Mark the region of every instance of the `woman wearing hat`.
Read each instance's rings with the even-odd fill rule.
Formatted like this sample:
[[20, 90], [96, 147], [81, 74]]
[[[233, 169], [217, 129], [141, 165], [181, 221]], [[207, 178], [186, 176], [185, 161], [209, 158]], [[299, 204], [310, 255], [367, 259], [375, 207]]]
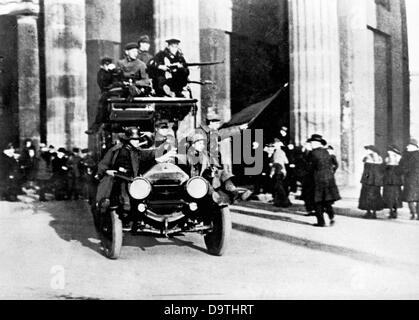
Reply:
[[397, 211], [398, 209], [403, 207], [401, 198], [402, 192], [402, 187], [403, 183], [399, 165], [401, 157], [401, 151], [396, 147], [392, 145], [388, 147], [387, 153], [388, 155], [385, 160], [384, 182], [383, 195], [384, 202], [385, 208], [390, 209], [389, 219], [396, 219], [398, 214]]
[[361, 181], [362, 186], [358, 209], [368, 211], [364, 217], [368, 219], [377, 219], [376, 212], [384, 209], [384, 202], [381, 193], [381, 188], [383, 185], [384, 174], [383, 165], [383, 158], [379, 155], [379, 151], [374, 145], [370, 145], [364, 147], [367, 152], [367, 154], [363, 160], [364, 162], [364, 169]]
[[406, 152], [404, 153], [400, 162], [400, 167], [402, 171], [404, 179], [404, 187], [402, 197], [403, 202], [408, 202], [412, 220], [416, 217], [419, 221], [419, 145], [417, 139], [411, 139], [407, 148]]

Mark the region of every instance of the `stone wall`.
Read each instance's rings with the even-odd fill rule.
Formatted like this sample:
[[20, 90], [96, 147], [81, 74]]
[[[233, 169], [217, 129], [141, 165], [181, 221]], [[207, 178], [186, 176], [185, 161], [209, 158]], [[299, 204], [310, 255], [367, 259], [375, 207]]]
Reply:
[[364, 145], [375, 144], [381, 149], [384, 156], [388, 144], [393, 143], [402, 148], [408, 138], [409, 122], [408, 79], [407, 65], [408, 61], [404, 9], [402, 0], [391, 0], [388, 7], [378, 4], [373, 0], [339, 0], [338, 5], [341, 60], [341, 70], [342, 142], [342, 165], [345, 175], [342, 184], [358, 186], [363, 168]]

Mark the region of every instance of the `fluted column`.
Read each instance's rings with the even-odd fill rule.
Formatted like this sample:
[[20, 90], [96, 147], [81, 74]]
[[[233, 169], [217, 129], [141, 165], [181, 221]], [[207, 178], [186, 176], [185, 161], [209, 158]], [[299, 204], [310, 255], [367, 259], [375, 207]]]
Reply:
[[[200, 45], [199, 22], [199, 0], [154, 0], [155, 39], [156, 50], [162, 50], [166, 45], [165, 40], [174, 37], [181, 40], [180, 46], [188, 62], [196, 62], [200, 60]], [[193, 118], [189, 115], [180, 126], [178, 134], [181, 137], [193, 128]], [[196, 68], [191, 68], [190, 80], [200, 80], [200, 71]], [[200, 86], [191, 84], [194, 97], [200, 100]], [[200, 113], [198, 113], [198, 120], [199, 122]]]
[[205, 80], [211, 80], [215, 84], [203, 87], [201, 92], [203, 113], [207, 114], [206, 108], [210, 108], [221, 116], [224, 122], [230, 120], [231, 116], [230, 61], [230, 36], [228, 32], [232, 31], [232, 0], [216, 0], [212, 1], [200, 0], [200, 53], [201, 61], [224, 61], [224, 64], [202, 67], [201, 70], [201, 78]]
[[292, 133], [297, 143], [302, 143], [311, 135], [315, 133], [322, 134], [338, 151], [340, 147], [340, 72], [337, 0], [289, 0], [291, 76], [291, 121]]
[[87, 128], [87, 96], [86, 89], [87, 85], [86, 64], [86, 34], [85, 11], [85, 1], [63, 0], [44, 0], [45, 20], [45, 49], [46, 73], [47, 119], [47, 142], [56, 146], [75, 147], [87, 147], [87, 136], [83, 133]]
[[[96, 116], [98, 104], [98, 100], [100, 96], [100, 90], [97, 84], [97, 73], [99, 69], [99, 63], [100, 59], [106, 56], [113, 58], [115, 62], [120, 58], [121, 28], [121, 0], [86, 0], [86, 41], [87, 63], [87, 100], [89, 125], [93, 122]], [[97, 144], [95, 140], [96, 136], [90, 135], [89, 147], [93, 149]]]
[[40, 80], [39, 57], [38, 40], [37, 15], [25, 15], [23, 16], [17, 16], [17, 35], [18, 87], [19, 126], [19, 138], [21, 142], [27, 138], [31, 138], [38, 145], [40, 138]]

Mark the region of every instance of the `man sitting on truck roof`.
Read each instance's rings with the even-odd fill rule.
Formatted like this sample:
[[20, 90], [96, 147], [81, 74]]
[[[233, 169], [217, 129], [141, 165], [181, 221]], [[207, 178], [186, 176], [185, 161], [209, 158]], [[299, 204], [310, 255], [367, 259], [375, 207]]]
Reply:
[[183, 54], [179, 48], [179, 44], [181, 41], [177, 39], [167, 39], [167, 47], [163, 50], [157, 53], [155, 57], [149, 62], [149, 68], [156, 90], [156, 94], [160, 96], [179, 97], [184, 97], [182, 93], [188, 82], [189, 70]]

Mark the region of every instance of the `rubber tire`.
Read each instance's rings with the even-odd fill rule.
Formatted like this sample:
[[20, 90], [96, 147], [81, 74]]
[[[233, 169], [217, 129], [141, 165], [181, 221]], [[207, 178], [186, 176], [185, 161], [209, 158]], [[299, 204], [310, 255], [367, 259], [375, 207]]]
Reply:
[[105, 256], [110, 259], [118, 259], [120, 255], [122, 246], [123, 239], [123, 235], [122, 222], [119, 217], [115, 210], [109, 212], [111, 217], [112, 239], [111, 241], [102, 234], [101, 238], [103, 247], [103, 251]]
[[95, 229], [98, 235], [100, 234], [100, 227], [99, 214], [99, 209], [96, 204], [94, 205], [92, 205], [91, 208], [92, 217]]
[[213, 225], [213, 231], [205, 235], [204, 239], [208, 252], [212, 255], [218, 256], [222, 256], [226, 251], [230, 236], [232, 227], [231, 216], [230, 211], [228, 207], [223, 207], [225, 208], [220, 208], [219, 212], [214, 214]]

